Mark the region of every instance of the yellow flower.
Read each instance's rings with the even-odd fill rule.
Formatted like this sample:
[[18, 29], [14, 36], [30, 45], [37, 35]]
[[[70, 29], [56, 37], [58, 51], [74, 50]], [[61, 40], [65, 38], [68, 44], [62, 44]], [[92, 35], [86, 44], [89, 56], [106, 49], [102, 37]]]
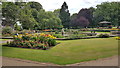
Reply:
[[21, 39], [23, 37], [19, 36], [17, 37]]
[[44, 36], [46, 34], [42, 33], [41, 32], [40, 36]]
[[16, 37], [18, 36], [14, 35], [15, 38], [18, 38]]
[[120, 40], [120, 37], [115, 37], [115, 39]]

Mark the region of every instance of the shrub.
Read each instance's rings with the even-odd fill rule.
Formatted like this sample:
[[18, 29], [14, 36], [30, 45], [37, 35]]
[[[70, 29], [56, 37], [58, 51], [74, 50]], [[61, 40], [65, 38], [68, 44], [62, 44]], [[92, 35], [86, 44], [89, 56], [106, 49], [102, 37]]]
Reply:
[[97, 36], [99, 36], [99, 38], [109, 38], [109, 35], [107, 34], [101, 34]]
[[57, 38], [63, 38], [65, 37], [60, 34], [53, 34], [53, 36], [55, 36]]
[[55, 31], [55, 34], [59, 34], [59, 31]]
[[86, 35], [90, 36], [94, 36], [98, 33], [89, 33]]
[[53, 46], [54, 46], [56, 45], [56, 41], [53, 39], [48, 39], [47, 43], [48, 41], [48, 45]]
[[13, 29], [10, 27], [3, 27], [2, 32], [3, 35], [7, 35], [7, 34], [11, 35], [13, 33]]
[[79, 34], [79, 32], [77, 31], [73, 31], [73, 34]]

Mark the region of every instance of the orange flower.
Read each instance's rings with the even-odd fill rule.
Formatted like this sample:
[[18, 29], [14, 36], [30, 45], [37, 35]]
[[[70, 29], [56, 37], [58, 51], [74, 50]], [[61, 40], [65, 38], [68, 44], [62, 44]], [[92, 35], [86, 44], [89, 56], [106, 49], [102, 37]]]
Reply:
[[28, 35], [28, 33], [25, 33], [25, 35]]

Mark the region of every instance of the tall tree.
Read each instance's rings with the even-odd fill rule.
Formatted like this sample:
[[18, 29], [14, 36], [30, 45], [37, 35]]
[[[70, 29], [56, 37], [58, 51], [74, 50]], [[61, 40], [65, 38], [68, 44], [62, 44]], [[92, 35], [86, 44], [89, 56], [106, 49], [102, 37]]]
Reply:
[[2, 22], [3, 27], [4, 26], [7, 25], [12, 27], [13, 29], [14, 25], [18, 19], [18, 15], [20, 15], [18, 13], [19, 7], [17, 6], [12, 2], [3, 2], [2, 5], [2, 15], [4, 19]]
[[54, 12], [54, 13], [58, 18], [60, 15], [60, 9], [55, 9]]
[[89, 27], [95, 27], [97, 25], [94, 20], [94, 16], [93, 13], [95, 12], [95, 8], [93, 7], [91, 7], [87, 9], [91, 10], [90, 11], [90, 22]]
[[41, 26], [40, 27], [39, 29], [50, 29], [54, 28], [52, 29], [57, 28], [61, 28], [62, 27], [61, 24], [62, 26], [60, 18], [55, 15], [54, 12], [49, 11], [45, 12], [44, 10], [40, 10], [39, 14], [38, 15], [38, 23], [40, 24], [37, 24]]
[[82, 27], [88, 27], [89, 24], [92, 20], [92, 15], [90, 10], [88, 9], [81, 9], [78, 14], [76, 14], [72, 15], [71, 24], [71, 26], [77, 28], [82, 28], [80, 27], [84, 28]]
[[32, 15], [32, 10], [29, 6], [25, 5], [20, 11], [19, 13], [20, 15], [19, 20], [22, 25], [23, 28], [26, 29], [33, 29], [34, 25], [37, 24], [37, 23], [33, 16]]
[[30, 6], [28, 6], [26, 2], [14, 2], [16, 3], [10, 2], [3, 2], [2, 5], [2, 15], [4, 19], [3, 20], [2, 24], [3, 26], [7, 26], [7, 25], [12, 27], [13, 29], [14, 27], [14, 23], [15, 25], [17, 21], [18, 23], [18, 21], [22, 24], [23, 28], [28, 29], [32, 29], [34, 25], [35, 23], [36, 25], [36, 22], [33, 16], [32, 15], [32, 10]]
[[36, 9], [38, 11], [44, 8], [42, 6], [40, 3], [36, 2], [28, 2], [28, 6], [30, 6], [32, 8]]
[[60, 18], [62, 22], [63, 27], [65, 28], [69, 28], [70, 22], [70, 14], [68, 9], [68, 5], [66, 3], [65, 1], [61, 7], [60, 12]]

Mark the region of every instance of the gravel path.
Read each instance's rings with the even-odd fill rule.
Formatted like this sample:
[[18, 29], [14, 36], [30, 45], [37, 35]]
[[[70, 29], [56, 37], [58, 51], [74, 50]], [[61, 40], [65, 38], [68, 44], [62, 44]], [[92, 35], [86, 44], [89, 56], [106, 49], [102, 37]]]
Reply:
[[[28, 60], [24, 60], [20, 59], [12, 58], [3, 57], [2, 60], [3, 61], [2, 64], [4, 66], [58, 66], [60, 65], [49, 63], [44, 63], [33, 61]], [[118, 56], [112, 56], [112, 57], [100, 59], [97, 60], [84, 62], [72, 64], [64, 65], [67, 66], [118, 66]]]

